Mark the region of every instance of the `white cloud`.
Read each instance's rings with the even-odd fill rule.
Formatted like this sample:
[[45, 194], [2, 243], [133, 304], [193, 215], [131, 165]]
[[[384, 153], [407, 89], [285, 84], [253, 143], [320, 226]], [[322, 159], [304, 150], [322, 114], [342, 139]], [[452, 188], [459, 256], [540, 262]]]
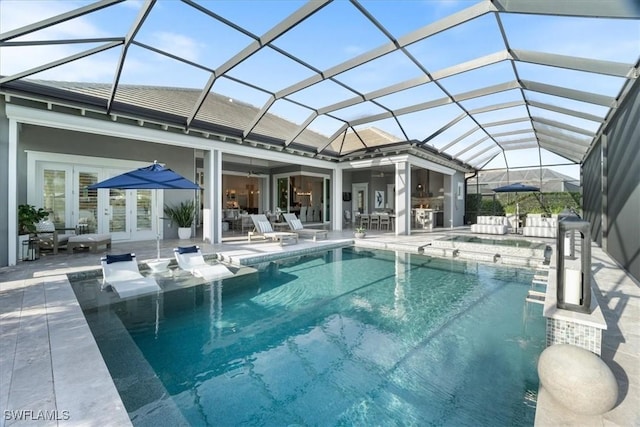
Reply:
[[[11, 75], [53, 62], [90, 48], [94, 46], [78, 45], [49, 45], [25, 47], [4, 47], [0, 49], [0, 75]], [[73, 1], [27, 1], [4, 0], [0, 4], [0, 26], [4, 32], [13, 30], [57, 15], [79, 7], [80, 3]], [[113, 65], [108, 66], [103, 58], [90, 57], [40, 73], [32, 78], [45, 78], [59, 80], [88, 80], [99, 81], [108, 74], [113, 74]], [[92, 23], [88, 16], [80, 17], [23, 36], [10, 41], [51, 40], [72, 39], [94, 37], [103, 37], [107, 34]]]
[[349, 56], [353, 56], [358, 55], [364, 52], [364, 50], [362, 47], [354, 45], [347, 45], [342, 48], [342, 50]]
[[117, 6], [119, 6], [139, 11], [145, 3], [141, 0], [129, 0], [118, 4]]
[[[3, 0], [0, 4], [0, 26], [3, 32], [10, 31], [69, 11], [81, 6], [79, 2], [69, 1], [29, 1]], [[85, 15], [26, 35], [14, 40], [33, 40], [56, 39], [92, 37], [103, 37], [106, 33], [101, 30]]]
[[154, 41], [153, 45], [157, 48], [194, 62], [197, 61], [200, 56], [200, 52], [204, 45], [196, 40], [181, 34], [169, 32], [156, 32], [153, 36]]
[[[116, 48], [110, 59], [108, 54], [101, 54], [79, 60], [29, 76], [28, 78], [73, 81], [88, 81], [99, 82], [112, 80], [116, 62], [112, 59], [114, 54], [119, 54], [120, 50]], [[1, 48], [0, 54], [3, 59], [0, 63], [0, 75], [11, 75], [37, 67], [67, 56], [74, 53], [67, 46], [52, 45], [54, 46], [41, 46], [18, 48]]]

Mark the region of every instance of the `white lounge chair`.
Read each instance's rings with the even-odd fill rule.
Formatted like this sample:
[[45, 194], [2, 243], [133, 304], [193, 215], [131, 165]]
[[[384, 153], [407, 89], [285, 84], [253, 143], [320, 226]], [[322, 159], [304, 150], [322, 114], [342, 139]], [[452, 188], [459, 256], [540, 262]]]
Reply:
[[255, 228], [254, 231], [250, 231], [248, 234], [248, 240], [251, 241], [252, 237], [261, 237], [265, 239], [269, 239], [280, 242], [279, 243], [281, 247], [284, 241], [293, 240], [297, 243], [298, 241], [298, 234], [294, 232], [278, 232], [274, 231], [270, 223], [264, 214], [255, 214], [251, 216]]
[[203, 257], [199, 247], [195, 246], [190, 246], [188, 247], [182, 247], [174, 248], [174, 252], [176, 260], [180, 269], [190, 272], [193, 276], [205, 279], [206, 280], [219, 280], [235, 275], [226, 266], [216, 261], [212, 264], [207, 263]]
[[283, 215], [291, 230], [296, 233], [301, 237], [305, 236], [309, 236], [313, 238], [313, 241], [316, 241], [318, 236], [322, 236], [326, 239], [328, 235], [328, 231], [321, 229], [316, 229], [304, 228], [300, 220], [293, 213], [283, 214]]
[[120, 255], [107, 255], [101, 259], [103, 275], [103, 289], [109, 285], [117, 294], [121, 298], [125, 298], [157, 292], [161, 290], [156, 281], [151, 277], [144, 277], [139, 271], [137, 262], [134, 254], [129, 253]]

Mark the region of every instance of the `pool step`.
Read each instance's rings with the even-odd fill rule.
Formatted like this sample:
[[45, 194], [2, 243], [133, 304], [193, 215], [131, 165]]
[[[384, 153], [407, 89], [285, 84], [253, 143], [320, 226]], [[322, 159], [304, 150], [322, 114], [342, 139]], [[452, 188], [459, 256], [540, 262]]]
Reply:
[[464, 250], [449, 247], [423, 246], [420, 249], [421, 253], [425, 255], [439, 257], [464, 259], [492, 263], [500, 263], [505, 265], [509, 265], [529, 267], [533, 267], [539, 263], [539, 260], [535, 259], [495, 253]]
[[532, 281], [533, 284], [547, 285], [548, 283], [548, 275], [536, 274], [535, 274]]
[[544, 304], [545, 298], [545, 293], [540, 291], [530, 290], [529, 289], [526, 299], [527, 302], [537, 303], [540, 304]]

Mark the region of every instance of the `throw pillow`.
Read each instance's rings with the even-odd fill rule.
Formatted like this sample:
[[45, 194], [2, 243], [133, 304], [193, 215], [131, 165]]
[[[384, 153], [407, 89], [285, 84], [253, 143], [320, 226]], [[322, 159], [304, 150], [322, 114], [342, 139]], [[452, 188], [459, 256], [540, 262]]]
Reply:
[[178, 247], [178, 252], [179, 254], [192, 253], [197, 253], [199, 249], [197, 246], [191, 246], [187, 247]]
[[55, 226], [53, 222], [49, 220], [42, 220], [37, 223], [36, 224], [36, 231], [41, 232], [54, 232], [55, 230]]
[[120, 262], [132, 261], [134, 256], [130, 253], [126, 253], [128, 254], [114, 255], [106, 255], [106, 263], [109, 264]]

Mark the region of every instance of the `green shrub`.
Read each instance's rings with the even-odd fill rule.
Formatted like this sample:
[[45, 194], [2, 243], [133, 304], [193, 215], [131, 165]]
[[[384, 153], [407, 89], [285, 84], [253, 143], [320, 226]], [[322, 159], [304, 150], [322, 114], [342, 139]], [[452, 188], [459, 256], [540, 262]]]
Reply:
[[19, 234], [28, 234], [36, 232], [36, 225], [39, 221], [48, 217], [49, 213], [45, 210], [41, 208], [37, 209], [34, 206], [26, 204], [21, 204], [18, 208], [18, 222]]
[[179, 227], [186, 228], [190, 228], [195, 218], [195, 203], [192, 201], [188, 201], [186, 202], [182, 202], [176, 206], [169, 206], [165, 205], [164, 210], [164, 214], [172, 221], [176, 223]]
[[563, 192], [541, 193], [534, 192], [532, 193], [500, 193], [493, 195], [488, 195], [468, 194], [466, 198], [466, 205], [465, 214], [467, 223], [477, 223], [477, 216], [514, 214], [516, 211], [516, 203], [520, 214], [537, 213], [550, 215], [559, 213], [568, 207], [581, 211], [580, 201], [581, 197], [580, 192]]

